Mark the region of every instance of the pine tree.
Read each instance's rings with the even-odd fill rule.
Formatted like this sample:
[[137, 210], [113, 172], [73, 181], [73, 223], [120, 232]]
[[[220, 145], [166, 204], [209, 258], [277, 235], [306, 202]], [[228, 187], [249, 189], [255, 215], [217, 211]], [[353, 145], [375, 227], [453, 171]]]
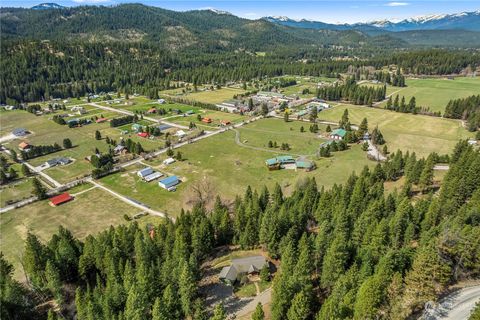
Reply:
[[306, 292], [302, 290], [294, 296], [290, 307], [287, 314], [287, 320], [306, 320], [309, 318], [310, 310], [310, 298]]
[[262, 304], [259, 302], [257, 305], [255, 310], [253, 314], [251, 319], [254, 320], [263, 320], [265, 319], [265, 315], [263, 309]]
[[434, 171], [434, 167], [435, 163], [433, 157], [430, 155], [427, 159], [424, 166], [419, 179], [418, 183], [419, 187], [423, 192], [425, 191], [432, 185], [433, 181]]
[[58, 270], [49, 259], [46, 264], [45, 272], [46, 282], [48, 288], [55, 298], [58, 304], [63, 304], [62, 283], [60, 277], [59, 271]]
[[180, 274], [179, 281], [179, 292], [182, 308], [184, 315], [189, 315], [192, 311], [192, 303], [194, 298], [196, 294], [196, 285], [195, 280], [193, 274], [190, 269], [189, 265], [187, 263], [183, 263], [183, 267]]
[[25, 163], [23, 163], [21, 169], [23, 176], [25, 176], [25, 177], [30, 175], [31, 173], [30, 169], [28, 167]]
[[96, 130], [95, 133], [95, 138], [96, 140], [100, 140], [102, 139], [101, 134], [99, 130]]

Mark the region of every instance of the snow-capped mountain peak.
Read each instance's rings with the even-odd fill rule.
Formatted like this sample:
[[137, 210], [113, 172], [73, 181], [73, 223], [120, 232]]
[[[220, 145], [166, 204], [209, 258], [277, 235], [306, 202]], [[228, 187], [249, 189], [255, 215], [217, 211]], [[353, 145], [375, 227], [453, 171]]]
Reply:
[[206, 9], [214, 13], [221, 15], [233, 15], [230, 12], [216, 9], [214, 8], [210, 8]]

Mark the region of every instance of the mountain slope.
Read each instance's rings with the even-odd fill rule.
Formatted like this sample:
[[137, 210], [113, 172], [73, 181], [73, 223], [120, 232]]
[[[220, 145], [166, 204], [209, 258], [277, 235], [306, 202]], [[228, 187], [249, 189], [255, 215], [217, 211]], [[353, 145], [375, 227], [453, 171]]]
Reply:
[[2, 39], [31, 39], [109, 41], [149, 41], [161, 44], [167, 48], [176, 50], [188, 47], [216, 49], [244, 49], [262, 51], [275, 47], [339, 45], [353, 47], [371, 45], [405, 47], [406, 43], [399, 39], [387, 38], [385, 44], [375, 39], [375, 45], [367, 34], [354, 30], [319, 30], [296, 28], [280, 25], [264, 20], [250, 20], [237, 17], [228, 13], [209, 10], [200, 10], [179, 12], [138, 4], [125, 4], [112, 7], [85, 6], [50, 10], [37, 10], [13, 8], [0, 8], [1, 19]]

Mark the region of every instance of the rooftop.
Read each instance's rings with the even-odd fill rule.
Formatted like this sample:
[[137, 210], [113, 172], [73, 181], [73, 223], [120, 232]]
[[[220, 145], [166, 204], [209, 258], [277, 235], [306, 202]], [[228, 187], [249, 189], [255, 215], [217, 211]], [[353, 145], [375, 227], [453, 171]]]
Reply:
[[336, 129], [331, 132], [331, 135], [337, 135], [343, 137], [346, 135], [346, 130], [339, 128], [341, 129]]

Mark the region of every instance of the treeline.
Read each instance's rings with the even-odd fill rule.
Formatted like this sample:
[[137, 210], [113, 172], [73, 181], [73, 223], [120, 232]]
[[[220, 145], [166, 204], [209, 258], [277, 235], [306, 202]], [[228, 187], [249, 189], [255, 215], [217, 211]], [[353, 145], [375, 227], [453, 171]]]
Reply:
[[378, 88], [366, 86], [361, 86], [356, 84], [354, 78], [347, 79], [345, 84], [319, 88], [317, 91], [317, 97], [325, 100], [334, 101], [345, 100], [351, 103], [359, 105], [364, 105], [373, 106], [373, 102], [377, 102], [385, 99], [386, 87], [384, 86]]
[[129, 115], [117, 118], [112, 118], [110, 121], [110, 127], [116, 127], [131, 123], [138, 121], [138, 117], [136, 114], [132, 116], [130, 115]]
[[[62, 310], [67, 303], [66, 289], [76, 287], [75, 303], [77, 319], [194, 319], [208, 319], [196, 284], [200, 278], [199, 265], [217, 245], [235, 244], [245, 249], [262, 246], [272, 258], [280, 259], [281, 263], [273, 284], [272, 319], [404, 319], [423, 308], [424, 303], [435, 299], [451, 284], [463, 279], [474, 278], [480, 276], [480, 223], [478, 217], [480, 202], [480, 153], [463, 141], [456, 146], [448, 160], [433, 154], [426, 159], [417, 159], [415, 154], [396, 152], [384, 166], [378, 164], [373, 170], [365, 167], [359, 175], [353, 174], [344, 185], [335, 185], [329, 190], [318, 188], [314, 179], [301, 180], [290, 197], [284, 196], [278, 184], [271, 193], [266, 187], [259, 193], [248, 187], [243, 197], [236, 197], [231, 213], [218, 197], [212, 211], [207, 214], [200, 201], [191, 212], [181, 213], [175, 223], [168, 221], [152, 228], [139, 228], [137, 224], [112, 228], [96, 236], [90, 236], [83, 242], [77, 240], [63, 227], [47, 244], [42, 244], [35, 235], [28, 233], [23, 263], [30, 285], [43, 294], [54, 297]], [[433, 166], [435, 162], [449, 160], [450, 168], [438, 193], [434, 196]], [[18, 302], [17, 310], [3, 308], [3, 312], [34, 312], [28, 300], [12, 294], [4, 298], [8, 302]], [[384, 182], [402, 177], [407, 180], [401, 191], [384, 192]], [[2, 284], [17, 288], [11, 277], [2, 275]], [[226, 319], [223, 314], [216, 319]]]
[[27, 160], [31, 159], [48, 154], [56, 152], [62, 150], [62, 148], [59, 144], [55, 143], [52, 145], [45, 145], [31, 146], [26, 150], [22, 150], [20, 151], [21, 157], [23, 160]]
[[[472, 52], [435, 50], [405, 52], [392, 55], [388, 50], [376, 52], [373, 59], [372, 50], [359, 49], [348, 53], [344, 53], [327, 49], [314, 50], [297, 48], [275, 50], [264, 57], [257, 57], [247, 52], [241, 52], [194, 49], [172, 53], [151, 42], [128, 43], [124, 42], [103, 43], [56, 41], [45, 42], [31, 41], [3, 41], [0, 51], [0, 66], [2, 70], [0, 77], [0, 103], [16, 105], [22, 102], [30, 102], [53, 98], [83, 97], [88, 94], [115, 91], [144, 94], [155, 99], [159, 90], [173, 88], [174, 81], [183, 81], [197, 85], [204, 84], [223, 85], [231, 81], [237, 82], [285, 75], [322, 76], [336, 77], [352, 68], [356, 69], [367, 66], [379, 69], [387, 65], [396, 64], [404, 73], [425, 74], [444, 74], [457, 73], [468, 66], [474, 68], [479, 65], [477, 53]], [[366, 59], [352, 61], [330, 60], [333, 55], [356, 56], [361, 53]], [[302, 63], [305, 58], [309, 63]]]
[[465, 120], [467, 124], [467, 129], [472, 132], [480, 129], [480, 95], [475, 96], [471, 96], [466, 98], [450, 100], [447, 105], [445, 110], [444, 117]]

